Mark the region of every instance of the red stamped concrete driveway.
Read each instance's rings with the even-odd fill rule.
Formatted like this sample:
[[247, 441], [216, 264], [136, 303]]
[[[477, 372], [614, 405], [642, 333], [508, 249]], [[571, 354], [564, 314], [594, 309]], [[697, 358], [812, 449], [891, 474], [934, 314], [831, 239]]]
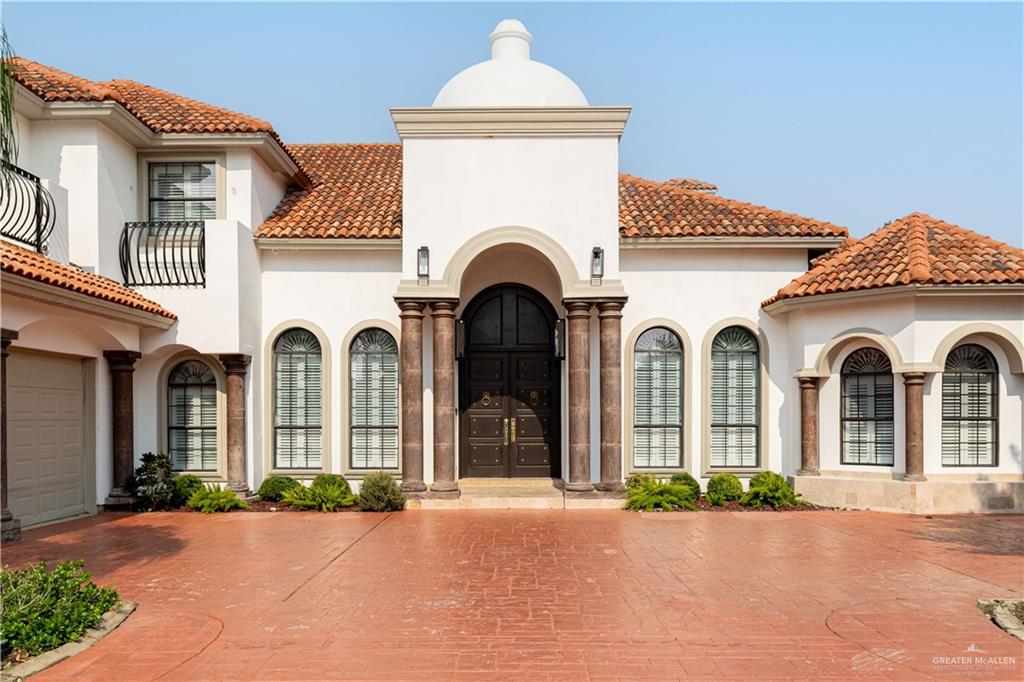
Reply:
[[1024, 591], [1024, 518], [1007, 516], [913, 517], [860, 512], [635, 514], [611, 511], [410, 511], [391, 515], [280, 513], [102, 515], [26, 532], [24, 540], [4, 547], [4, 563], [83, 558], [99, 582], [113, 585], [141, 605], [123, 626], [86, 652], [43, 673], [39, 680], [314, 680], [318, 679], [463, 680], [665, 680], [687, 678], [813, 679], [830, 678], [911, 679], [945, 678], [1022, 679], [1024, 647], [990, 623], [975, 607], [976, 598], [1018, 596]]

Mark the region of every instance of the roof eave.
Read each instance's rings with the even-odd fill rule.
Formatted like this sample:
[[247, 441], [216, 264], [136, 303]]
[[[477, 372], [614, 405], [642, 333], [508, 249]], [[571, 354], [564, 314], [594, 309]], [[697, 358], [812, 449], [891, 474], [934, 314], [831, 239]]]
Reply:
[[1024, 283], [997, 283], [993, 284], [912, 284], [821, 294], [815, 294], [777, 300], [761, 305], [765, 312], [773, 315], [790, 313], [794, 310], [849, 301], [854, 302], [865, 299], [892, 298], [911, 296], [971, 296], [979, 294], [1017, 296], [1024, 295]]
[[402, 250], [402, 238], [324, 238], [302, 237], [283, 238], [273, 237], [256, 237], [255, 242], [258, 249], [269, 251], [339, 250], [362, 251], [391, 251]]
[[656, 249], [732, 248], [764, 247], [770, 248], [830, 249], [837, 247], [845, 241], [846, 237], [810, 236], [776, 236], [754, 237], [722, 236], [702, 236], [672, 237], [620, 237], [619, 243], [621, 249], [635, 250]]

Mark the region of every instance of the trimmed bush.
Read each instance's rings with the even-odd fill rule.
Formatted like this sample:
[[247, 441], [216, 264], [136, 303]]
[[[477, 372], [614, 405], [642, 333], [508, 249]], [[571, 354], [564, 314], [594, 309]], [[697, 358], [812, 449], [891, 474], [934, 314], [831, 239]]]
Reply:
[[282, 495], [281, 502], [300, 508], [315, 509], [324, 512], [333, 512], [340, 508], [353, 506], [356, 501], [347, 482], [327, 479], [316, 480], [308, 487], [302, 485], [285, 491]]
[[197, 476], [189, 474], [182, 474], [173, 477], [171, 481], [171, 504], [176, 507], [187, 504], [192, 495], [204, 487], [203, 481]]
[[5, 567], [0, 572], [0, 598], [2, 604], [2, 637], [14, 651], [25, 652], [33, 656], [80, 639], [87, 629], [99, 625], [103, 614], [116, 606], [119, 601], [117, 592], [111, 588], [100, 588], [91, 581], [91, 575], [83, 570], [84, 563], [80, 560], [60, 563], [52, 571], [48, 570], [45, 561], [15, 570]]
[[715, 506], [720, 506], [728, 502], [741, 499], [743, 492], [742, 484], [736, 476], [730, 473], [721, 472], [716, 474], [711, 477], [708, 483], [706, 496], [709, 502]]
[[281, 500], [285, 492], [303, 486], [300, 482], [288, 476], [274, 475], [264, 479], [259, 488], [258, 492], [258, 496], [263, 500], [276, 502]]
[[188, 501], [188, 506], [204, 513], [228, 512], [234, 509], [248, 509], [249, 505], [232, 490], [223, 488], [218, 484], [212, 484], [204, 487], [193, 494]]
[[775, 508], [797, 506], [803, 503], [784, 477], [774, 472], [763, 472], [758, 474], [751, 479], [749, 489], [740, 499], [741, 504], [757, 508], [767, 505]]
[[352, 495], [351, 487], [343, 475], [336, 474], [318, 474], [313, 480], [310, 487], [317, 487], [329, 483], [340, 485], [345, 490], [347, 494]]
[[652, 473], [635, 472], [628, 475], [625, 480], [625, 487], [627, 491], [634, 488], [638, 488], [650, 482], [658, 482], [660, 479]]
[[688, 472], [677, 472], [671, 476], [670, 482], [685, 485], [693, 490], [694, 500], [699, 498], [701, 494], [701, 487], [699, 482]]
[[665, 482], [652, 478], [639, 485], [627, 489], [627, 498], [624, 509], [651, 511], [657, 510], [674, 511], [681, 508], [696, 511], [695, 499], [692, 488], [684, 484], [679, 483]]
[[128, 488], [136, 499], [135, 508], [144, 511], [151, 511], [174, 505], [174, 489], [172, 485], [173, 474], [169, 457], [165, 454], [148, 452], [142, 455], [140, 464], [135, 469], [128, 482]]
[[358, 498], [358, 505], [361, 510], [378, 512], [389, 511], [400, 511], [404, 509], [406, 500], [404, 495], [399, 486], [391, 475], [385, 472], [374, 472], [367, 475], [362, 481]]

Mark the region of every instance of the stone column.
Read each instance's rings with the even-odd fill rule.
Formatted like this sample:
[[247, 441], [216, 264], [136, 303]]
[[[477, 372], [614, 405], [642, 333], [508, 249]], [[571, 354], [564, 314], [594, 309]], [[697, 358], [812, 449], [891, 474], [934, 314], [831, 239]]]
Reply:
[[251, 356], [244, 354], [223, 354], [218, 357], [225, 369], [227, 388], [227, 426], [226, 430], [227, 450], [227, 471], [228, 487], [243, 496], [247, 496], [249, 492], [246, 476], [246, 405], [245, 384], [247, 369], [251, 361]]
[[104, 351], [111, 379], [113, 487], [104, 504], [105, 507], [130, 505], [134, 500], [129, 488], [129, 480], [134, 470], [134, 417], [133, 380], [136, 362], [141, 356], [140, 352], [123, 350]]
[[402, 427], [402, 454], [403, 460], [402, 489], [408, 493], [424, 492], [426, 488], [423, 478], [423, 413], [422, 398], [423, 394], [422, 369], [422, 326], [425, 306], [422, 301], [402, 300], [397, 302], [401, 312], [401, 343]]
[[600, 338], [600, 398], [601, 476], [597, 488], [602, 491], [616, 491], [622, 488], [622, 432], [621, 377], [622, 373], [621, 350], [621, 324], [623, 300], [601, 302], [597, 305], [598, 311]]
[[801, 466], [798, 475], [807, 476], [819, 476], [819, 448], [818, 425], [819, 390], [819, 379], [815, 377], [799, 377], [801, 403]]
[[433, 328], [433, 439], [434, 481], [429, 488], [436, 497], [458, 497], [459, 492], [455, 477], [455, 326], [455, 312], [458, 300], [432, 300], [431, 309]]
[[571, 492], [588, 492], [593, 490], [590, 472], [590, 318], [592, 302], [584, 300], [567, 300], [563, 302], [567, 310], [568, 372], [568, 391], [569, 395], [568, 418], [569, 476], [564, 490]]
[[3, 329], [0, 332], [0, 540], [7, 542], [17, 540], [21, 537], [20, 520], [14, 518], [9, 508], [8, 495], [8, 482], [7, 389], [7, 361], [10, 343], [18, 338], [18, 331]]
[[923, 421], [923, 404], [925, 373], [921, 372], [911, 372], [902, 374], [905, 387], [905, 466], [906, 471], [904, 479], [908, 481], [926, 481], [924, 474]]

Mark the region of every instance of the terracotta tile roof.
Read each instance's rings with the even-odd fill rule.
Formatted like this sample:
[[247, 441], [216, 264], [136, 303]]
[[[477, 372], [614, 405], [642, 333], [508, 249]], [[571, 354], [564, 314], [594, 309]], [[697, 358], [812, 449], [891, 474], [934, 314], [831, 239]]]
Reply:
[[163, 307], [132, 290], [104, 277], [61, 264], [31, 250], [0, 240], [0, 271], [50, 285], [174, 320], [177, 316]]
[[682, 186], [678, 180], [660, 183], [620, 173], [619, 193], [620, 233], [625, 238], [666, 238], [707, 236], [722, 237], [846, 237], [847, 230], [839, 226], [714, 195]]
[[400, 144], [298, 144], [286, 146], [315, 186], [309, 190], [296, 190], [288, 193], [266, 222], [257, 231], [256, 238], [400, 238], [402, 223], [402, 150]]
[[826, 294], [914, 284], [938, 285], [1024, 283], [1024, 251], [980, 234], [921, 213], [914, 213], [888, 224], [861, 240], [849, 239], [835, 250], [816, 259], [809, 271], [786, 286], [762, 305], [768, 305], [777, 301]]
[[111, 91], [99, 84], [52, 67], [19, 57], [15, 57], [3, 65], [10, 66], [15, 80], [45, 101], [98, 101], [111, 100], [115, 97]]
[[[289, 193], [255, 235], [259, 238], [400, 238], [402, 223], [401, 144], [307, 144], [286, 146], [315, 185], [312, 190], [297, 190]], [[709, 194], [716, 186], [702, 181], [677, 179], [658, 183], [623, 174], [620, 178], [620, 230], [623, 237], [745, 236], [846, 237], [845, 228], [743, 203]]]

